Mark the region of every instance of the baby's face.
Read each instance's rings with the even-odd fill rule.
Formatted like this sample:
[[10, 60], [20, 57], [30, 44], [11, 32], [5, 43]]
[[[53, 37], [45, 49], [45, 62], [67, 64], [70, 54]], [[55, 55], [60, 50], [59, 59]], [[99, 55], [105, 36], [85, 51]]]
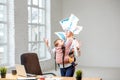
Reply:
[[58, 40], [59, 46], [60, 46], [64, 45], [64, 41], [62, 40]]

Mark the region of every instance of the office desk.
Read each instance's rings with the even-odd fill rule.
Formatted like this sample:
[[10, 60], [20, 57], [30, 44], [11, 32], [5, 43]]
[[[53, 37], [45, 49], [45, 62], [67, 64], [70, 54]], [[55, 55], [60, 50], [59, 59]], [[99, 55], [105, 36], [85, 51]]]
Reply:
[[[76, 80], [76, 78], [74, 77], [58, 77], [62, 79], [60, 80]], [[82, 80], [103, 80], [100, 78], [82, 78]]]
[[[20, 77], [20, 76], [9, 74], [8, 75], [7, 73], [6, 78], [0, 78], [0, 80], [18, 80], [16, 79]], [[62, 78], [59, 80], [76, 80], [76, 78], [74, 77], [54, 77], [57, 78]], [[82, 80], [103, 80], [100, 78], [82, 78]], [[47, 80], [51, 80], [49, 79], [44, 79]], [[39, 76], [37, 77], [39, 78]], [[39, 80], [40, 79], [38, 79], [38, 80]]]

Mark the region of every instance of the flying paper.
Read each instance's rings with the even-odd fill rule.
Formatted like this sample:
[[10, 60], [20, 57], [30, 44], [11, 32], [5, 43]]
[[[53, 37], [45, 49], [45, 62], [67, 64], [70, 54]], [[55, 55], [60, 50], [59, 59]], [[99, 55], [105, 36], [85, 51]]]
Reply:
[[65, 32], [55, 32], [56, 35], [61, 39], [65, 41], [66, 39]]
[[75, 15], [71, 14], [72, 15], [68, 18], [66, 18], [60, 21], [60, 23], [62, 27], [62, 28], [64, 31], [68, 30], [74, 33], [75, 34], [79, 34], [82, 29], [83, 29], [82, 26], [77, 26], [77, 24], [79, 20]]

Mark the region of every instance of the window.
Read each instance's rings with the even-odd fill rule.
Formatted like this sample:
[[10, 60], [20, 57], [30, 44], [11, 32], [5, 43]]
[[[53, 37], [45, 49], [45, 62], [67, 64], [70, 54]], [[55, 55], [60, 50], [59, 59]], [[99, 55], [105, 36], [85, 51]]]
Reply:
[[[0, 65], [10, 65], [14, 64], [14, 60], [13, 56], [11, 60], [11, 57], [14, 53], [14, 41], [13, 34], [14, 36], [13, 24], [14, 22], [13, 13], [14, 15], [13, 10], [13, 0], [0, 0]], [[12, 46], [12, 49], [10, 49], [10, 46]]]
[[31, 51], [36, 52], [38, 55], [41, 61], [42, 58], [42, 60], [47, 58], [49, 57], [47, 53], [46, 47], [44, 43], [43, 38], [47, 37], [50, 41], [50, 1], [48, 0], [28, 0], [28, 50]]

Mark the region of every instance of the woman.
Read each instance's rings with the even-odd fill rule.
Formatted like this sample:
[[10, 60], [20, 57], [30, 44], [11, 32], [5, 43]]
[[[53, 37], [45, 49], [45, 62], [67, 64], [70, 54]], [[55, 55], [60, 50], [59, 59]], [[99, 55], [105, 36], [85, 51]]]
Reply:
[[[80, 56], [80, 45], [78, 41], [74, 38], [73, 37], [74, 35], [72, 31], [68, 31], [64, 32], [66, 33], [66, 39], [64, 47], [65, 46], [66, 46], [70, 44], [70, 42], [72, 42], [70, 47], [65, 47], [67, 52], [71, 53], [69, 52], [73, 51], [74, 53], [74, 55]], [[66, 76], [73, 77], [75, 71], [75, 67], [70, 63], [66, 63], [66, 65], [65, 63], [63, 68], [63, 64], [60, 64], [60, 68], [61, 76]]]

